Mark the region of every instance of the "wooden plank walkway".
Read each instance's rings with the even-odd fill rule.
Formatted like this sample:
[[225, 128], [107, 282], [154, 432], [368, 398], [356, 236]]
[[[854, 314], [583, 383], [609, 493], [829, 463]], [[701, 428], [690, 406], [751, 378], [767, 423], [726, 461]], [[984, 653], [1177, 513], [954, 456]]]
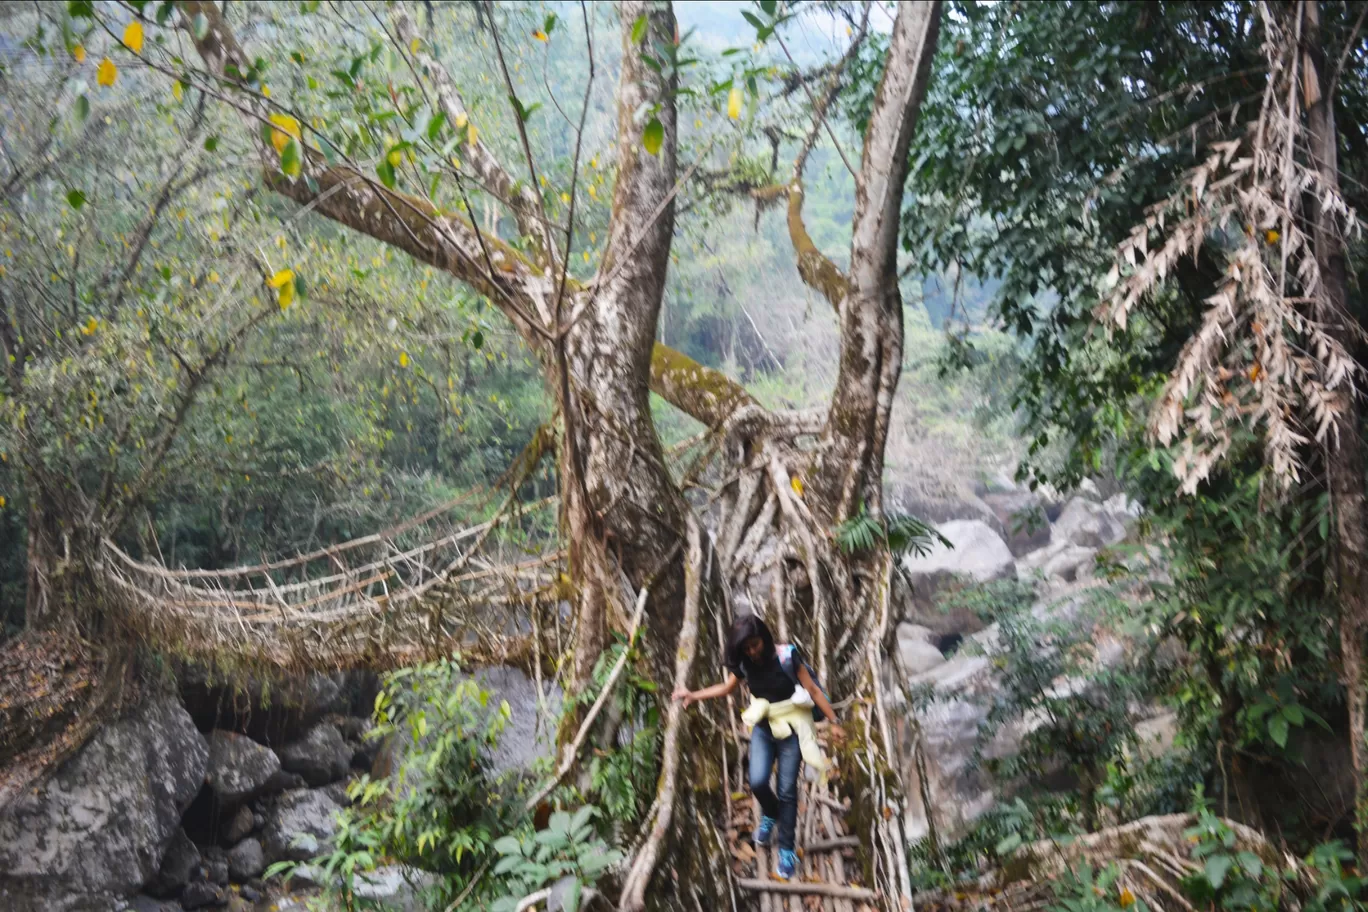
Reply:
[[733, 792], [732, 813], [728, 833], [733, 859], [733, 870], [741, 890], [759, 898], [760, 912], [878, 912], [878, 896], [860, 881], [856, 853], [862, 841], [848, 830], [845, 816], [846, 806], [835, 798], [829, 784], [822, 786], [801, 777], [796, 847], [800, 858], [799, 875], [789, 882], [778, 881], [774, 874], [778, 849], [759, 847], [752, 842], [752, 834], [759, 819], [758, 803], [746, 792]]

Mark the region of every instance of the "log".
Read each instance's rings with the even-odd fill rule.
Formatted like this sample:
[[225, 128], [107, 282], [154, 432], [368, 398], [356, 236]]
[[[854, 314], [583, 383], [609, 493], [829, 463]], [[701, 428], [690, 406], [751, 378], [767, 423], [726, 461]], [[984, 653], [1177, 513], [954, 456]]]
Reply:
[[816, 853], [840, 850], [847, 848], [859, 848], [861, 844], [860, 838], [856, 836], [844, 836], [823, 840], [815, 841], [803, 847], [804, 853]]
[[821, 795], [816, 795], [816, 800], [828, 807], [838, 814], [845, 815], [850, 810], [847, 806], [829, 797]]
[[877, 893], [868, 889], [837, 884], [792, 882], [772, 880], [760, 880], [744, 879], [737, 882], [742, 890], [764, 893], [779, 893], [795, 895], [816, 895], [871, 902], [877, 902], [879, 897]]

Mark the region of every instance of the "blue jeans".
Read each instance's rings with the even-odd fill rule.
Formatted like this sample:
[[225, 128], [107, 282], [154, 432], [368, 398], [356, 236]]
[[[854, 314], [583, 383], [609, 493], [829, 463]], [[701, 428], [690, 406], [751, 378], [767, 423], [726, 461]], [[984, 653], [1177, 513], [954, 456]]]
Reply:
[[[802, 761], [799, 740], [796, 734], [782, 740], [775, 740], [766, 721], [756, 726], [751, 734], [749, 760], [749, 784], [762, 809], [763, 814], [778, 821], [778, 848], [794, 850], [798, 809], [798, 777]], [[777, 759], [777, 795], [770, 785], [771, 770], [775, 767]]]

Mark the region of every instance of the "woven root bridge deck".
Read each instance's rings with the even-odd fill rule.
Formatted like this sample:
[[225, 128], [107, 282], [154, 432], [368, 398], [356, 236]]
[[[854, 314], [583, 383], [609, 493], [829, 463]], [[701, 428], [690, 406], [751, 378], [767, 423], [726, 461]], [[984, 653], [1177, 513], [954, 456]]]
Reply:
[[728, 833], [733, 859], [733, 872], [738, 879], [738, 887], [752, 899], [758, 895], [760, 912], [877, 912], [879, 895], [858, 882], [859, 870], [855, 855], [862, 841], [848, 830], [845, 819], [845, 807], [834, 798], [829, 787], [803, 780], [800, 784], [797, 845], [800, 861], [798, 876], [787, 882], [778, 880], [774, 874], [778, 849], [755, 846], [751, 836], [760, 818], [755, 801], [746, 794], [733, 801]]

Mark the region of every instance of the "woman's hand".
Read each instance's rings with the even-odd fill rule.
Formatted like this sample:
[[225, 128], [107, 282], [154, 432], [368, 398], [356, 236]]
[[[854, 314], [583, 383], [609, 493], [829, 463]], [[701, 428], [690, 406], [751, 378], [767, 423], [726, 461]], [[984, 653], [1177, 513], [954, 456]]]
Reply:
[[678, 701], [682, 701], [684, 708], [688, 708], [693, 702], [696, 702], [697, 698], [695, 694], [687, 688], [681, 687], [676, 689], [672, 695], [673, 700]]
[[827, 731], [829, 739], [833, 745], [840, 745], [844, 740], [846, 736], [846, 732], [840, 725], [833, 722], [829, 724]]

